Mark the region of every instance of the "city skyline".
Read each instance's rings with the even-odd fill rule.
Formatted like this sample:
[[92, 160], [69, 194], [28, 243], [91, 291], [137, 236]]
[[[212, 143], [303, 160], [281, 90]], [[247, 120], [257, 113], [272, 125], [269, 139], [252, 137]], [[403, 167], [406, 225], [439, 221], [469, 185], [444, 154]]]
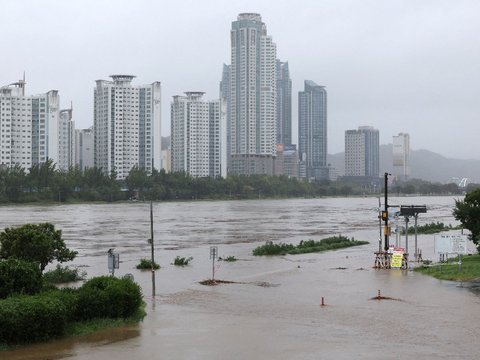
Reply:
[[[476, 84], [480, 79], [480, 49], [476, 35], [480, 29], [475, 17], [480, 5], [473, 1], [401, 1], [383, 2], [379, 1], [353, 2], [303, 1], [300, 7], [292, 2], [246, 1], [239, 5], [215, 1], [189, 2], [181, 7], [144, 1], [133, 4], [126, 1], [117, 1], [114, 8], [109, 1], [61, 1], [7, 2], [0, 27], [4, 33], [15, 30], [15, 36], [2, 38], [2, 42], [10, 55], [1, 59], [0, 83], [4, 85], [17, 81], [25, 71], [29, 94], [43, 93], [52, 89], [60, 91], [62, 108], [67, 108], [73, 101], [73, 118], [77, 128], [89, 128], [93, 123], [93, 108], [91, 92], [96, 80], [112, 73], [136, 73], [138, 83], [162, 82], [162, 135], [169, 136], [168, 105], [172, 96], [189, 89], [205, 92], [208, 98], [216, 98], [223, 64], [229, 62], [229, 32], [232, 22], [240, 12], [255, 12], [261, 14], [278, 48], [278, 58], [289, 63], [293, 94], [298, 93], [305, 79], [313, 79], [329, 91], [329, 154], [343, 151], [343, 131], [363, 125], [370, 125], [381, 130], [380, 143], [391, 143], [392, 135], [407, 131], [412, 137], [412, 149], [426, 148], [451, 158], [480, 158], [480, 144], [476, 141], [477, 119], [480, 109]], [[297, 143], [297, 103], [293, 100], [293, 143]], [[201, 37], [209, 39], [205, 42], [196, 41]], [[23, 26], [15, 26], [21, 18]]]

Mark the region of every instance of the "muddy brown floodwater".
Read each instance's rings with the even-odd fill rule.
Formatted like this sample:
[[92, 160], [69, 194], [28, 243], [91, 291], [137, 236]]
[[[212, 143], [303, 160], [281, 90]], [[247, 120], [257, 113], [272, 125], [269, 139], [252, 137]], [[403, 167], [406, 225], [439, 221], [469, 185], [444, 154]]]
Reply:
[[[457, 283], [441, 281], [410, 271], [373, 269], [373, 253], [378, 247], [379, 232], [375, 198], [337, 198], [333, 199], [310, 199], [158, 203], [154, 204], [154, 226], [156, 259], [162, 267], [156, 273], [157, 296], [151, 297], [151, 273], [134, 269], [140, 258], [149, 258], [149, 203], [0, 207], [0, 223], [2, 227], [31, 222], [51, 222], [61, 229], [69, 247], [78, 251], [79, 255], [73, 264], [82, 268], [91, 276], [108, 274], [106, 250], [113, 247], [120, 255], [121, 264], [115, 275], [131, 274], [142, 287], [147, 305], [147, 316], [141, 324], [101, 332], [88, 336], [51, 342], [0, 353], [1, 360], [94, 359], [341, 359], [476, 359], [478, 355], [478, 334], [480, 330], [480, 297], [477, 293]], [[320, 239], [335, 233], [370, 241], [369, 245], [324, 253], [277, 257], [252, 257], [252, 249], [268, 240], [296, 243], [303, 239]], [[451, 212], [454, 205], [454, 197], [410, 197], [389, 199], [391, 204], [408, 205], [427, 205], [428, 213], [419, 216], [419, 224], [437, 221], [455, 225]], [[217, 245], [220, 257], [234, 256], [239, 260], [231, 263], [217, 262], [215, 278], [236, 283], [202, 286], [199, 281], [211, 278], [212, 268], [209, 251], [211, 245]], [[418, 235], [418, 245], [425, 259], [437, 260], [433, 252], [433, 235]], [[193, 256], [191, 264], [182, 268], [170, 265], [176, 256]], [[378, 293], [395, 300], [372, 300]], [[410, 235], [409, 249], [413, 249], [414, 241]], [[323, 296], [326, 306], [320, 306]]]

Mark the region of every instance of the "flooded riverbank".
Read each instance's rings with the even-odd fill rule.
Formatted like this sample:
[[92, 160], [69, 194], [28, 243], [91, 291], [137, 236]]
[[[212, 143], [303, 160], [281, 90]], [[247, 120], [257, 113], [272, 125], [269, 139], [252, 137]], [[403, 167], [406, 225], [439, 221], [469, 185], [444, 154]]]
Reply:
[[[156, 257], [162, 268], [156, 272], [157, 297], [151, 297], [151, 274], [134, 269], [140, 258], [149, 258], [149, 203], [87, 205], [0, 207], [0, 223], [2, 227], [29, 222], [51, 222], [61, 229], [69, 247], [80, 252], [74, 263], [92, 276], [108, 273], [106, 251], [113, 247], [120, 254], [121, 264], [115, 275], [131, 273], [142, 287], [147, 305], [147, 316], [141, 324], [102, 332], [83, 338], [68, 339], [1, 353], [1, 359], [148, 359], [152, 358], [177, 359], [374, 359], [419, 357], [423, 359], [474, 358], [477, 351], [474, 337], [480, 329], [479, 294], [450, 282], [444, 282], [408, 271], [372, 269], [374, 252], [378, 247], [377, 199], [372, 198], [312, 199], [163, 203], [154, 204]], [[369, 245], [322, 253], [275, 257], [252, 257], [252, 249], [268, 240], [294, 243], [308, 239], [316, 239], [339, 234], [370, 241]], [[438, 221], [455, 224], [451, 214], [455, 199], [447, 197], [391, 198], [390, 203], [427, 205], [428, 213], [419, 217], [419, 223]], [[210, 245], [217, 245], [221, 257], [234, 256], [239, 260], [231, 263], [218, 262], [215, 277], [237, 283], [212, 286], [202, 286], [198, 282], [211, 277], [212, 266], [209, 256]], [[420, 235], [418, 241], [424, 257], [435, 260], [432, 235]], [[191, 265], [181, 268], [171, 265], [175, 256], [193, 256]], [[379, 289], [383, 295], [397, 300], [371, 301]], [[319, 306], [323, 296], [327, 306]]]

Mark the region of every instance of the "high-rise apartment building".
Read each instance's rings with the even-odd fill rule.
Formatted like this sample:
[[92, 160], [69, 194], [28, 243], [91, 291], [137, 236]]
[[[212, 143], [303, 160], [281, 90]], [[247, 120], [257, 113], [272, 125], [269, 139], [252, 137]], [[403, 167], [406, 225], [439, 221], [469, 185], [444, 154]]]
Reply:
[[111, 75], [112, 81], [97, 80], [94, 92], [94, 142], [95, 166], [101, 168], [107, 173], [116, 172], [118, 179], [123, 179], [127, 177], [130, 170], [136, 166], [145, 170], [149, 173], [155, 168], [160, 170], [161, 164], [161, 86], [159, 81], [148, 85], [132, 86], [133, 75]]
[[21, 80], [16, 83], [1, 87], [0, 92], [0, 165], [10, 166], [18, 165], [27, 170], [33, 166], [41, 164], [51, 159], [54, 163], [58, 163], [58, 133], [59, 111], [59, 96], [57, 90], [52, 90], [44, 94], [29, 96], [25, 96], [25, 81]]
[[230, 97], [230, 129], [231, 133], [230, 150], [232, 158], [231, 172], [237, 174], [251, 174], [260, 173], [273, 174], [273, 159], [275, 155], [276, 145], [276, 47], [271, 36], [267, 35], [267, 29], [259, 14], [251, 13], [242, 13], [232, 22], [231, 37]]
[[362, 126], [355, 130], [349, 130], [345, 131], [345, 176], [360, 177], [379, 177], [379, 131], [369, 126]]
[[195, 177], [207, 177], [226, 176], [226, 128], [225, 124], [226, 114], [225, 108], [221, 100], [207, 101], [203, 99], [204, 92], [185, 92], [186, 96], [174, 96], [171, 106], [171, 171], [176, 172], [183, 171]]
[[79, 167], [82, 171], [88, 168], [94, 167], [94, 135], [93, 126], [87, 129], [75, 129], [75, 165]]
[[277, 138], [276, 140], [277, 144], [292, 145], [292, 82], [290, 76], [288, 62], [282, 62], [277, 59], [276, 64], [276, 85], [277, 91], [276, 104], [277, 108], [276, 113], [277, 120], [276, 133]]
[[307, 79], [304, 83], [304, 91], [299, 92], [298, 109], [298, 126], [300, 166], [301, 171], [300, 176], [304, 176], [308, 178], [323, 179], [328, 178], [327, 156], [327, 93], [324, 86], [321, 86]]
[[231, 144], [231, 95], [230, 70], [231, 66], [224, 64], [222, 74], [222, 79], [220, 83], [219, 91], [220, 95], [220, 99], [225, 106], [226, 114], [226, 161], [226, 166], [227, 174], [231, 166], [231, 147], [228, 145]]
[[410, 173], [410, 138], [409, 134], [405, 133], [400, 133], [396, 136], [393, 136], [393, 173], [397, 178], [405, 180], [409, 177]]
[[74, 122], [72, 118], [73, 109], [71, 107], [70, 109], [60, 110], [59, 116], [58, 133], [58, 146], [59, 150], [58, 155], [58, 161], [57, 165], [59, 169], [63, 170], [67, 170], [71, 167], [75, 165], [75, 127]]

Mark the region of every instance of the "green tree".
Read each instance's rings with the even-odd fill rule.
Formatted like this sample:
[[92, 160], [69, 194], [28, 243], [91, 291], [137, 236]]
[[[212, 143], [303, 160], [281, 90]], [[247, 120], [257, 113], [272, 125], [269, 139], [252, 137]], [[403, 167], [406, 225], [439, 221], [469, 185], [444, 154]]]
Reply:
[[455, 207], [453, 213], [455, 219], [459, 220], [464, 228], [468, 229], [471, 233], [470, 238], [477, 246], [478, 251], [480, 252], [480, 188], [477, 189], [466, 194], [464, 200], [455, 200]]
[[129, 197], [133, 197], [137, 194], [141, 196], [148, 189], [152, 188], [152, 178], [148, 174], [146, 170], [135, 165], [129, 172], [129, 174], [125, 180], [125, 183], [129, 191]]
[[3, 197], [9, 201], [16, 202], [22, 200], [23, 188], [26, 182], [26, 174], [24, 169], [19, 165], [17, 164], [13, 166], [5, 169], [0, 169], [0, 175], [1, 191], [4, 195]]
[[65, 244], [61, 236], [61, 230], [55, 230], [54, 225], [46, 222], [41, 224], [28, 224], [15, 228], [5, 228], [4, 232], [0, 233], [0, 258], [6, 259], [15, 258], [27, 261], [38, 263], [42, 272], [48, 264], [54, 260], [61, 262], [70, 261], [74, 259], [77, 253], [68, 249]]

